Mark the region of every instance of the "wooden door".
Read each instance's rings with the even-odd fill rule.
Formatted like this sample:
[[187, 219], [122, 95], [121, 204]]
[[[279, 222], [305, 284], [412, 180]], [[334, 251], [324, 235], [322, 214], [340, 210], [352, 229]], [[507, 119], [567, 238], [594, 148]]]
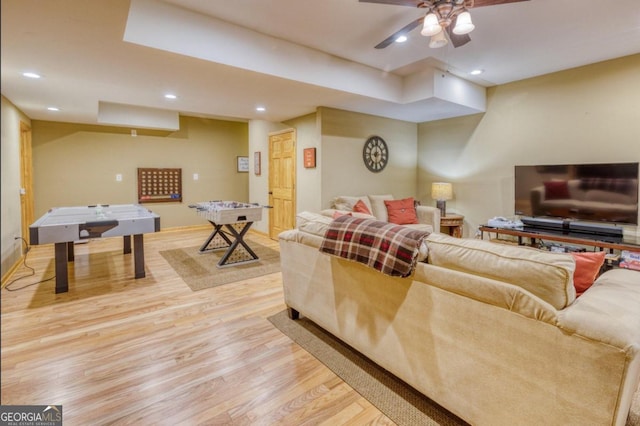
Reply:
[[269, 203], [272, 207], [269, 211], [269, 237], [276, 240], [279, 233], [295, 227], [296, 203], [295, 191], [296, 177], [296, 134], [294, 129], [269, 134]]
[[21, 228], [22, 236], [29, 245], [29, 225], [34, 222], [33, 201], [33, 188], [32, 165], [32, 154], [31, 129], [26, 123], [20, 122], [21, 148], [20, 156], [21, 160], [21, 165], [20, 169], [21, 177], [20, 200], [21, 204]]

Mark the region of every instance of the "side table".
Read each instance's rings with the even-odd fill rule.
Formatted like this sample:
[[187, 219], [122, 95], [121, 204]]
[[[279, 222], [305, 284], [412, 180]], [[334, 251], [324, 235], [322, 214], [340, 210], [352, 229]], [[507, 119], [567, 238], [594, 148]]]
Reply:
[[462, 215], [449, 214], [440, 218], [441, 232], [445, 232], [442, 228], [448, 228], [448, 234], [454, 237], [458, 238], [462, 238], [463, 230], [464, 216]]

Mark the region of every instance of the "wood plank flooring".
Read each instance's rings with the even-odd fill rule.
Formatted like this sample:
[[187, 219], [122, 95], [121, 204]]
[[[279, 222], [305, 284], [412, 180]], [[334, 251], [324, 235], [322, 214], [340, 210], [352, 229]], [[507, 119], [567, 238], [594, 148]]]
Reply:
[[[284, 309], [281, 274], [277, 273], [193, 293], [158, 252], [165, 249], [201, 245], [212, 229], [207, 226], [145, 234], [146, 278], [134, 279], [133, 255], [122, 255], [122, 238], [97, 239], [75, 247], [75, 265], [69, 268], [69, 293], [55, 295], [52, 280], [15, 291], [1, 290], [1, 401], [2, 405], [62, 404], [64, 425], [337, 425], [394, 424], [390, 420], [314, 358], [272, 326], [266, 318]], [[26, 264], [35, 269], [35, 275], [11, 283], [8, 288], [17, 288], [54, 276], [53, 245], [31, 247]], [[252, 237], [276, 249], [278, 243], [253, 232]], [[22, 265], [11, 279], [32, 273]]]

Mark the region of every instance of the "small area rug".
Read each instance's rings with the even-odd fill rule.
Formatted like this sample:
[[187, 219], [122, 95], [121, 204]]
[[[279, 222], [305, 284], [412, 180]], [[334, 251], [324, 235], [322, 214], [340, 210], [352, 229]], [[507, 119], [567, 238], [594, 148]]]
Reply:
[[[224, 254], [225, 249], [200, 253], [198, 246], [160, 251], [160, 253], [193, 291], [197, 291], [238, 281], [275, 273], [280, 271], [280, 259], [279, 252], [245, 237], [245, 241], [260, 259], [255, 262], [220, 268], [216, 267], [218, 262]], [[240, 245], [236, 252], [245, 251]]]
[[[467, 425], [467, 423], [429, 399], [407, 384], [380, 367], [364, 356], [332, 335], [302, 316], [297, 320], [289, 320], [286, 310], [269, 317], [269, 321], [284, 334], [290, 338], [326, 366], [378, 409], [398, 425]], [[640, 426], [640, 387], [635, 395], [626, 426]]]

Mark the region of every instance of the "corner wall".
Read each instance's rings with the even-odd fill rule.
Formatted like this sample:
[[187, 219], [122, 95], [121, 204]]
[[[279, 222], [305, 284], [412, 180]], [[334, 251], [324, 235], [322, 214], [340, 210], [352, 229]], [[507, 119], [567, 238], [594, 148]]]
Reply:
[[[323, 107], [319, 109], [322, 140], [321, 160], [322, 164], [321, 175], [322, 186], [320, 189], [322, 210], [328, 208], [333, 197], [341, 195], [391, 194], [396, 198], [415, 196], [417, 180], [416, 158], [417, 146], [417, 125], [414, 123]], [[372, 135], [380, 136], [386, 141], [389, 151], [389, 162], [386, 168], [378, 173], [371, 173], [363, 163], [362, 152], [365, 141]]]
[[418, 130], [418, 197], [429, 205], [436, 205], [430, 196], [430, 183], [439, 180], [453, 182], [455, 199], [447, 203], [447, 210], [465, 215], [465, 236], [473, 236], [478, 226], [494, 216], [512, 217], [514, 213], [514, 165], [613, 162], [640, 162], [640, 54], [489, 88], [487, 113], [420, 124]]
[[[8, 273], [21, 258], [22, 241], [13, 239], [17, 236], [21, 236], [21, 204], [19, 191], [21, 187], [20, 163], [21, 144], [20, 121], [31, 126], [31, 120], [25, 115], [6, 98], [1, 95], [1, 141], [0, 145], [1, 177], [2, 184], [0, 214], [1, 272], [2, 279]], [[24, 236], [28, 241], [28, 236]]]
[[[248, 127], [249, 135], [249, 161], [250, 165], [249, 178], [249, 202], [257, 203], [265, 207], [269, 202], [269, 134], [289, 127], [280, 123], [276, 123], [262, 120], [251, 120]], [[261, 221], [254, 223], [251, 229], [269, 235], [269, 210], [263, 210]], [[261, 162], [261, 170], [260, 175], [255, 175], [255, 153], [260, 152]]]

